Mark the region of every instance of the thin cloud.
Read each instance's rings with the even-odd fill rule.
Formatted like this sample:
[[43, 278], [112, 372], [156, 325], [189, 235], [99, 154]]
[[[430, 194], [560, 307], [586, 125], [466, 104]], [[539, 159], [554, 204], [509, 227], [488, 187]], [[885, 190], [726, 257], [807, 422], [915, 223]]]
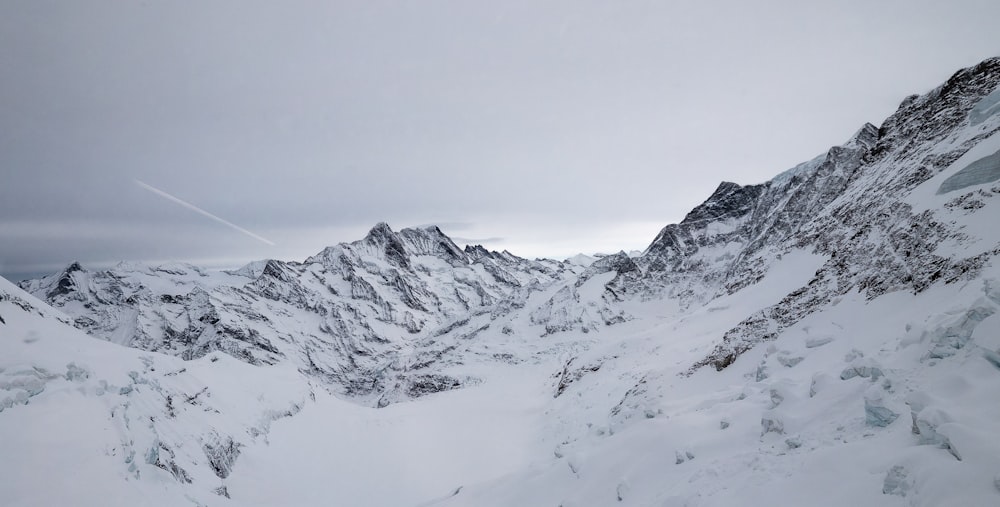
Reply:
[[502, 237], [492, 237], [479, 239], [469, 238], [456, 237], [452, 237], [452, 240], [457, 243], [468, 244], [472, 245], [479, 244], [488, 244], [503, 243], [506, 239]]
[[141, 187], [184, 207], [191, 210], [251, 237], [269, 245], [274, 247], [275, 243], [263, 237], [204, 210], [194, 205], [139, 180], [135, 179], [134, 182]]
[[440, 227], [438, 228], [449, 231], [468, 230], [472, 228], [477, 224], [470, 222], [431, 222], [418, 225], [413, 227], [420, 228], [424, 228], [432, 226]]

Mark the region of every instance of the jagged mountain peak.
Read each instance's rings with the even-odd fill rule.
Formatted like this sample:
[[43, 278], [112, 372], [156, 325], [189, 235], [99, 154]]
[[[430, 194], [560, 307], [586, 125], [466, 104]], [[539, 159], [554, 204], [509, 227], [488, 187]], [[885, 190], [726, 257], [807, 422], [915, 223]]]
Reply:
[[[848, 253], [856, 262], [836, 279], [837, 291], [859, 285], [873, 296], [908, 287], [918, 292], [949, 272], [949, 281], [984, 261], [979, 257], [949, 261], [946, 254], [916, 256], [915, 251], [931, 252], [948, 237], [957, 238], [961, 235], [946, 223], [956, 223], [954, 218], [933, 221], [927, 213], [916, 215], [910, 203], [900, 200], [930, 178], [951, 168], [969, 149], [996, 133], [1000, 96], [1000, 58], [994, 58], [956, 73], [948, 82], [926, 94], [908, 100], [879, 127], [866, 122], [846, 142], [759, 185], [742, 186], [726, 181], [679, 223], [664, 227], [637, 262], [641, 270], [613, 281], [615, 293], [664, 290], [691, 305], [752, 286], [765, 275], [772, 257], [797, 249], [809, 249], [841, 259]], [[871, 255], [873, 246], [861, 247], [859, 236], [881, 249], [882, 264], [894, 264], [894, 269], [872, 270], [861, 276], [864, 255]], [[989, 193], [980, 193], [973, 203], [962, 204], [971, 197], [956, 197], [950, 209], [963, 205], [966, 210], [980, 209]], [[759, 335], [760, 331], [747, 331], [750, 326], [762, 328], [769, 318], [746, 321], [744, 329], [734, 330], [727, 340], [741, 333]], [[817, 291], [822, 285], [817, 281], [795, 297], [800, 298]], [[884, 237], [892, 237], [891, 247], [884, 245]], [[828, 274], [823, 283], [834, 283]], [[993, 152], [981, 151], [980, 159]]]
[[406, 250], [399, 237], [385, 222], [380, 222], [371, 229], [366, 237], [359, 242], [352, 243], [352, 246], [368, 249], [379, 255], [389, 263], [404, 269], [409, 269], [409, 259]]
[[456, 245], [452, 239], [434, 225], [421, 228], [404, 228], [398, 233], [410, 255], [432, 255], [443, 259], [450, 263], [464, 264], [469, 262], [464, 251]]
[[620, 274], [633, 272], [637, 272], [639, 268], [632, 257], [631, 257], [623, 250], [616, 253], [603, 256], [593, 261], [589, 266], [585, 273], [601, 273], [615, 271]]
[[[907, 97], [901, 104], [898, 110], [888, 117], [879, 128], [878, 142], [871, 152], [874, 157], [881, 157], [893, 151], [927, 150], [958, 126], [967, 122], [977, 126], [980, 120], [970, 117], [970, 111], [988, 95], [996, 90], [1000, 73], [1000, 57], [992, 57], [974, 66], [957, 71], [943, 84], [925, 94]], [[927, 179], [935, 172], [943, 169], [954, 161], [954, 157], [937, 154], [927, 160], [930, 171], [923, 171], [910, 177]]]
[[463, 252], [468, 259], [470, 263], [480, 262], [485, 259], [494, 260], [500, 259], [504, 257], [504, 253], [488, 249], [481, 245], [478, 244], [474, 245], [467, 245], [463, 250]]
[[485, 259], [492, 261], [511, 264], [517, 264], [532, 263], [532, 261], [512, 253], [506, 249], [499, 251], [491, 250], [487, 249], [481, 245], [477, 244], [475, 245], [467, 245], [464, 250], [464, 253], [467, 257], [470, 263], [482, 262]]
[[491, 252], [481, 245], [478, 244], [474, 245], [465, 245], [464, 252], [468, 257], [473, 262], [483, 257], [487, 257], [491, 255]]
[[691, 224], [700, 222], [715, 221], [741, 216], [747, 212], [751, 203], [763, 190], [763, 185], [756, 185], [742, 186], [738, 184], [723, 181], [707, 200], [687, 214], [683, 222]]
[[259, 277], [271, 259], [252, 261], [236, 269], [225, 271], [228, 273], [235, 275], [244, 276], [253, 279]]
[[262, 277], [270, 277], [286, 282], [290, 280], [290, 277], [286, 270], [284, 263], [269, 258], [264, 264], [263, 268], [260, 275]]
[[990, 89], [996, 85], [995, 78], [996, 73], [1000, 72], [1000, 56], [985, 59], [976, 65], [958, 70], [946, 81], [925, 94], [915, 94], [908, 97], [901, 103], [900, 110], [913, 109], [922, 107], [945, 96], [968, 95], [976, 96], [983, 95], [983, 85]]
[[65, 296], [70, 294], [77, 290], [78, 286], [75, 274], [85, 274], [87, 272], [78, 261], [73, 261], [63, 270], [59, 273], [55, 275], [56, 279], [52, 287], [47, 291], [46, 296], [49, 298], [55, 298], [59, 296]]
[[349, 243], [342, 243], [334, 247], [329, 247], [319, 254], [309, 258], [306, 262], [322, 261], [322, 259], [341, 259], [343, 251], [352, 251], [361, 255], [379, 258], [398, 268], [409, 269], [411, 257], [426, 255], [438, 257], [451, 264], [458, 265], [467, 264], [469, 260], [464, 251], [456, 245], [452, 239], [445, 234], [436, 226], [405, 228], [397, 232], [392, 230], [386, 222], [378, 222], [362, 240]]
[[849, 153], [866, 152], [875, 146], [879, 137], [879, 128], [871, 123], [866, 123], [841, 145], [832, 147], [824, 154], [780, 174], [771, 180], [761, 184], [743, 185], [728, 181], [721, 182], [705, 201], [690, 211], [680, 223], [693, 225], [726, 220], [730, 218], [738, 218], [750, 212], [754, 203], [769, 187], [786, 184], [793, 180], [800, 181], [813, 175], [822, 164]]
[[855, 132], [843, 146], [846, 148], [853, 148], [862, 147], [870, 149], [875, 145], [878, 139], [879, 128], [871, 123], [867, 121], [859, 130]]
[[388, 223], [383, 221], [380, 221], [371, 228], [365, 238], [376, 238], [388, 236], [395, 234]]
[[86, 271], [83, 267], [79, 262], [74, 260], [63, 270], [63, 273], [71, 273], [77, 271]]

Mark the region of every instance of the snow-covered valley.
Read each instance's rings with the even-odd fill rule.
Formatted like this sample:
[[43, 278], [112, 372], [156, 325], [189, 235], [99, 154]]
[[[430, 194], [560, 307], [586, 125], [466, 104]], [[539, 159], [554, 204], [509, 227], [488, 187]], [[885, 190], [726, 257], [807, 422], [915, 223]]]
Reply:
[[846, 143], [761, 185], [724, 184], [680, 223], [666, 226], [641, 255], [578, 256], [570, 261], [530, 260], [477, 247], [460, 248], [435, 227], [396, 231], [380, 223], [362, 240], [333, 246], [302, 262], [262, 261], [228, 272], [211, 272], [183, 264], [152, 266], [128, 264], [97, 272], [74, 263], [58, 274], [17, 284], [0, 281], [0, 505], [288, 505], [457, 506], [1000, 505], [1000, 228], [1000, 183], [994, 160], [1000, 147], [1000, 115], [996, 114], [1000, 58], [961, 71], [927, 95], [910, 97], [879, 127], [865, 124]]

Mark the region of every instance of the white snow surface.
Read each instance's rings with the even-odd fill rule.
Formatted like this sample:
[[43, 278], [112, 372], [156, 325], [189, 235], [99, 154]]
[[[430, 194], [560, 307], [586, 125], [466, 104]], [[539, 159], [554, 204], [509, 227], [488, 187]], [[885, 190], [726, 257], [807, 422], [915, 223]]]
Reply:
[[[278, 366], [264, 369], [248, 365], [224, 354], [214, 354], [199, 361], [184, 361], [172, 356], [147, 352], [97, 340], [69, 326], [68, 318], [4, 280], [0, 279], [0, 376], [0, 451], [5, 458], [0, 466], [0, 504], [7, 506], [67, 505], [193, 505], [219, 502], [212, 490], [224, 482], [207, 467], [197, 465], [208, 461], [204, 448], [232, 435], [241, 447], [264, 441], [272, 423], [302, 406], [309, 395], [309, 386], [296, 370]], [[173, 463], [185, 473], [171, 473]]]
[[[633, 304], [628, 310], [638, 318], [598, 333], [570, 332], [543, 338], [527, 319], [513, 320], [514, 334], [478, 337], [483, 347], [511, 351], [525, 362], [509, 364], [466, 355], [483, 383], [377, 409], [352, 403], [311, 388], [308, 378], [280, 366], [253, 367], [218, 353], [190, 362], [92, 339], [58, 320], [66, 318], [3, 280], [0, 314], [5, 321], [0, 359], [0, 396], [15, 399], [27, 392], [26, 405], [16, 401], [0, 412], [0, 430], [6, 459], [0, 474], [4, 505], [576, 505], [694, 505], [995, 505], [1000, 495], [993, 482], [1000, 469], [1000, 363], [1000, 271], [993, 267], [978, 281], [937, 287], [917, 295], [896, 293], [871, 301], [854, 292], [784, 332], [770, 344], [752, 349], [723, 372], [701, 370], [689, 377], [679, 375], [712, 344], [704, 337], [717, 335], [770, 298], [797, 284], [817, 263], [808, 253], [786, 255], [761, 285], [683, 314], [658, 301]], [[242, 450], [226, 479], [205, 472], [203, 442], [214, 435], [232, 435]], [[990, 314], [973, 326], [968, 345], [941, 359], [928, 357], [936, 342], [954, 333], [972, 307]], [[193, 481], [188, 485], [150, 462], [150, 451], [164, 441]], [[885, 428], [866, 424], [865, 395], [873, 390], [898, 418]], [[596, 366], [555, 397], [556, 375], [571, 358], [574, 365]], [[912, 417], [928, 416], [942, 439], [927, 443], [911, 432]], [[842, 378], [844, 370], [875, 364], [882, 376]], [[882, 493], [890, 470], [899, 471], [903, 496]], [[198, 406], [179, 401], [209, 387]], [[765, 419], [779, 422], [782, 431], [763, 433]], [[225, 484], [231, 500], [210, 491]], [[173, 396], [174, 417], [165, 408], [167, 395]]]

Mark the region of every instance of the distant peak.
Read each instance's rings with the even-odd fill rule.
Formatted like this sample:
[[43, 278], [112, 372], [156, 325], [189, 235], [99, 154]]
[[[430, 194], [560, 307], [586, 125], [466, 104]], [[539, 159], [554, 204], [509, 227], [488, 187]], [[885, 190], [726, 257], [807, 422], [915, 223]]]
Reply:
[[485, 258], [491, 258], [494, 254], [481, 245], [477, 244], [475, 245], [466, 245], [463, 251], [470, 262], [475, 262]]
[[437, 240], [444, 239], [450, 239], [446, 234], [442, 232], [440, 228], [435, 225], [428, 225], [430, 226], [412, 227], [401, 229], [398, 234], [404, 237], [423, 237]]
[[733, 216], [741, 216], [749, 211], [754, 201], [762, 191], [765, 185], [756, 185], [744, 186], [731, 182], [723, 181], [705, 202], [698, 206], [688, 213], [682, 223], [722, 219]]
[[397, 234], [393, 232], [387, 223], [383, 222], [379, 222], [370, 230], [364, 241], [381, 250], [387, 261], [399, 267], [404, 269], [409, 267], [409, 262], [408, 255], [403, 244]]
[[620, 251], [613, 254], [607, 255], [595, 260], [590, 266], [590, 270], [596, 273], [600, 273], [612, 271], [616, 271], [620, 274], [639, 270], [638, 267], [625, 251]]
[[869, 122], [863, 125], [860, 129], [853, 134], [844, 146], [848, 148], [863, 147], [872, 148], [878, 139], [879, 128]]
[[282, 262], [271, 259], [268, 259], [265, 263], [260, 275], [260, 278], [271, 278], [287, 282], [292, 279], [286, 273]]
[[722, 181], [709, 197], [706, 201], [706, 203], [715, 202], [726, 199], [727, 197], [732, 195], [741, 191], [744, 187], [734, 182]]
[[722, 181], [712, 195], [723, 195], [742, 188], [742, 186], [736, 183], [727, 181]]
[[912, 94], [904, 98], [901, 102], [896, 110], [901, 110], [906, 108], [913, 104], [920, 98], [920, 94]]
[[389, 225], [385, 222], [378, 222], [368, 233], [367, 237], [371, 238], [374, 237], [385, 237], [393, 234], [393, 232]]
[[73, 260], [58, 277], [54, 286], [52, 286], [46, 295], [50, 299], [62, 295], [67, 295], [77, 291], [77, 285], [72, 274], [76, 272], [85, 272], [79, 262]]
[[452, 240], [435, 225], [417, 228], [407, 228], [400, 231], [399, 236], [410, 252], [416, 255], [432, 255], [461, 265], [468, 262], [466, 255]]
[[470, 254], [477, 253], [485, 255], [489, 253], [487, 249], [480, 244], [473, 245], [466, 245], [464, 249], [465, 252]]

